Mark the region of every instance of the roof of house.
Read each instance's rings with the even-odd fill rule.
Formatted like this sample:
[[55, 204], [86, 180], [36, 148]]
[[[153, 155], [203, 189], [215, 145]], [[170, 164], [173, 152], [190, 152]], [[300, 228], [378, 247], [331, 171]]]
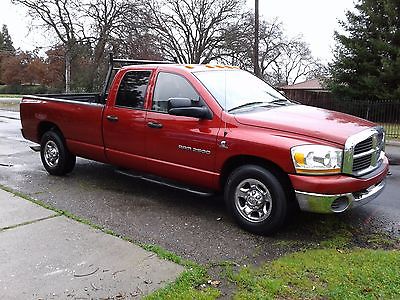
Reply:
[[314, 79], [312, 80], [308, 80], [303, 82], [285, 86], [279, 87], [279, 89], [284, 90], [327, 90], [321, 84], [320, 80], [318, 79]]

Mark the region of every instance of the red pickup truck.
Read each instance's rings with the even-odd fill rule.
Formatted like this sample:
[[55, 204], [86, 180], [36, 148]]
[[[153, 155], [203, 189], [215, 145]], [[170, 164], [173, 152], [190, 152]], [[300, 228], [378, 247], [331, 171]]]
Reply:
[[[276, 231], [284, 221], [290, 207], [298, 207], [302, 210], [319, 213], [339, 213], [374, 199], [381, 193], [388, 170], [388, 161], [384, 152], [385, 137], [383, 129], [368, 121], [340, 113], [297, 104], [289, 100], [266, 83], [247, 72], [229, 66], [197, 65], [183, 65], [141, 61], [114, 60], [110, 67], [103, 94], [81, 94], [26, 96], [22, 100], [20, 109], [23, 137], [40, 144], [41, 158], [44, 166], [51, 175], [65, 175], [73, 170], [77, 156], [115, 165], [125, 173], [201, 193], [220, 191], [224, 193], [226, 205], [238, 223], [247, 230], [264, 234]], [[125, 63], [132, 65], [116, 68], [116, 63]], [[112, 71], [118, 69], [110, 85]]]

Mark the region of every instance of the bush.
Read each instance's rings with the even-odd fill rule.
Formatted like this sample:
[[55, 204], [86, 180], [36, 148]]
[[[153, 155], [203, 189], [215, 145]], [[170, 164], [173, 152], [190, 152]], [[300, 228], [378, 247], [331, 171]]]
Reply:
[[4, 85], [0, 86], [0, 94], [22, 94], [20, 95], [28, 94], [42, 94], [55, 93], [59, 93], [63, 92], [60, 89], [56, 88], [48, 87], [43, 85]]

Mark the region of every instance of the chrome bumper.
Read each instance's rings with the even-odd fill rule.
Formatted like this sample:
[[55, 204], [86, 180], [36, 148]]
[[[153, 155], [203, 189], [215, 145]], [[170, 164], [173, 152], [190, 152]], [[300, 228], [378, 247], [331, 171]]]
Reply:
[[359, 192], [332, 195], [326, 194], [309, 193], [307, 192], [295, 191], [297, 200], [299, 204], [301, 210], [310, 212], [321, 213], [338, 213], [343, 212], [354, 207], [360, 206], [365, 204], [369, 202], [379, 196], [382, 192], [384, 188], [385, 184], [385, 179], [383, 181], [364, 190]]

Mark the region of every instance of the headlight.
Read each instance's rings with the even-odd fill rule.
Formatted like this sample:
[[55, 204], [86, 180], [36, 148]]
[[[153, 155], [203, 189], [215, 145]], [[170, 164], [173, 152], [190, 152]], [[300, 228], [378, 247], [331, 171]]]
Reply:
[[317, 145], [303, 145], [294, 147], [291, 150], [292, 159], [297, 173], [306, 174], [322, 174], [320, 175], [329, 174], [336, 174], [341, 172], [342, 160], [342, 150], [340, 149], [327, 146]]

